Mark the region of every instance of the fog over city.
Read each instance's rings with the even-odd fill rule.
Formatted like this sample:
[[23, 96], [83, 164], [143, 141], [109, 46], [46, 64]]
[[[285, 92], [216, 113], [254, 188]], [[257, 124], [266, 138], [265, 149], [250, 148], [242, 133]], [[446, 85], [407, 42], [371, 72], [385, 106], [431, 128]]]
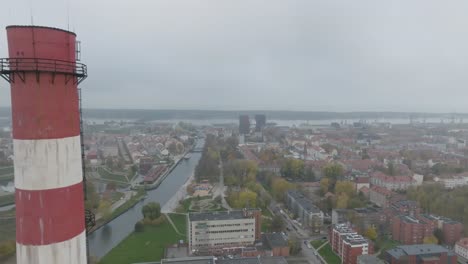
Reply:
[[[468, 73], [468, 30], [468, 1], [413, 1], [403, 0], [381, 1], [336, 1], [332, 0], [302, 1], [267, 0], [263, 1], [192, 1], [170, 0], [161, 1], [77, 0], [16, 0], [0, 7], [0, 57], [8, 57], [5, 26], [12, 24], [31, 24], [58, 27], [76, 32], [82, 44], [82, 61], [88, 65], [88, 79], [82, 85], [85, 108], [191, 109], [210, 109], [229, 110], [248, 109], [331, 111], [395, 111], [468, 112]], [[0, 106], [10, 106], [9, 84], [2, 80], [0, 84]]]

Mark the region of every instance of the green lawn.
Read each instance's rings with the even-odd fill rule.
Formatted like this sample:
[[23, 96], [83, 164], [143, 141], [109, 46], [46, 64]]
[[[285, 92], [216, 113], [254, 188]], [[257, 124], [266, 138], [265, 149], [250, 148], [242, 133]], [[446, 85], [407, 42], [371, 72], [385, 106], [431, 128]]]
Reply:
[[12, 204], [15, 202], [15, 196], [14, 194], [10, 194], [8, 195], [4, 195], [0, 196], [0, 206], [2, 206]]
[[145, 226], [144, 232], [138, 233], [132, 233], [106, 255], [99, 263], [102, 264], [123, 264], [143, 262], [158, 261], [163, 257], [165, 247], [175, 243], [184, 238], [176, 233], [170, 224], [167, 221], [157, 227], [151, 226]]
[[186, 224], [187, 217], [186, 215], [176, 214], [168, 214], [177, 228], [179, 232], [185, 235], [186, 235], [187, 227], [187, 222]]
[[379, 237], [376, 242], [376, 246], [378, 247], [380, 252], [379, 257], [383, 256], [383, 252], [384, 253], [389, 249], [393, 248], [401, 244], [396, 241], [391, 240], [386, 237]]
[[140, 202], [142, 197], [146, 194], [144, 190], [141, 190], [129, 200], [119, 207], [114, 211], [107, 217], [103, 217], [97, 220], [94, 228], [96, 228], [100, 226], [111, 219], [115, 218], [116, 217], [126, 211], [137, 203]]
[[310, 243], [312, 246], [313, 247], [316, 249], [318, 248], [326, 242], [327, 241], [323, 240], [319, 239], [320, 240], [315, 240], [310, 242]]
[[330, 244], [328, 244], [324, 246], [319, 250], [319, 253], [325, 260], [328, 264], [339, 264], [341, 263], [341, 259], [333, 252], [331, 247]]
[[99, 167], [98, 170], [99, 175], [104, 179], [117, 181], [124, 182], [128, 182], [128, 181], [125, 175], [123, 175], [112, 173], [105, 169], [101, 167]]

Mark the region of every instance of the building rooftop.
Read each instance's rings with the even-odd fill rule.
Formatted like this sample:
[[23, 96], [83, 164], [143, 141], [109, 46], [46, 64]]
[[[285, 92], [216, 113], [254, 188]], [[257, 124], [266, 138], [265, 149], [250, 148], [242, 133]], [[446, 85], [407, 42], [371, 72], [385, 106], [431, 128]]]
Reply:
[[447, 249], [439, 245], [427, 244], [420, 244], [416, 245], [401, 245], [387, 251], [388, 254], [395, 258], [399, 259], [400, 257], [409, 255], [434, 254], [448, 253], [448, 255], [453, 255], [454, 253]]
[[190, 257], [182, 258], [166, 259], [162, 259], [160, 263], [163, 264], [183, 264], [187, 263], [194, 264], [214, 264], [215, 262], [215, 260], [213, 256], [210, 256], [206, 257]]
[[263, 242], [271, 248], [283, 247], [287, 247], [288, 245], [288, 243], [280, 233], [270, 233], [266, 234], [263, 234], [262, 237]]
[[375, 256], [371, 255], [361, 255], [357, 257], [357, 263], [360, 264], [383, 264], [384, 262]]
[[218, 259], [217, 264], [261, 264], [260, 259], [255, 257], [251, 257], [253, 258], [247, 258], [231, 259], [219, 260]]
[[307, 198], [301, 193], [300, 192], [291, 190], [292, 191], [288, 191], [288, 194], [292, 197], [299, 203], [302, 208], [308, 212], [313, 213], [319, 213], [322, 211], [316, 206]]
[[348, 234], [346, 235], [342, 235], [344, 236], [343, 241], [348, 244], [355, 245], [364, 245], [369, 243], [369, 241], [362, 236], [357, 234]]
[[232, 220], [236, 219], [251, 218], [247, 216], [246, 217], [246, 212], [258, 211], [257, 210], [259, 209], [247, 209], [245, 210], [221, 211], [217, 212], [205, 212], [189, 213], [189, 221], [204, 221], [225, 220]]
[[356, 233], [348, 224], [344, 223], [340, 224], [337, 224], [332, 228], [341, 234], [349, 234]]

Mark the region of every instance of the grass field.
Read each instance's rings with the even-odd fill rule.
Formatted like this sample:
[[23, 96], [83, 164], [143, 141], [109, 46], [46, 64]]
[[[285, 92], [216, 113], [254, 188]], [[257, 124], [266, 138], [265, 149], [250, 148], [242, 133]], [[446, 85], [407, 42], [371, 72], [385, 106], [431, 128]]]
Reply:
[[112, 173], [105, 169], [101, 167], [99, 167], [98, 170], [99, 175], [104, 179], [117, 181], [124, 182], [128, 182], [128, 181], [125, 175], [123, 175]]
[[341, 259], [333, 252], [331, 247], [330, 244], [328, 244], [324, 246], [319, 250], [319, 253], [325, 260], [328, 264], [337, 264], [341, 263]]
[[319, 239], [320, 240], [315, 240], [310, 242], [310, 243], [312, 246], [313, 247], [316, 249], [318, 248], [326, 242], [327, 241], [323, 240]]
[[103, 217], [97, 220], [94, 228], [98, 228], [98, 227], [121, 214], [126, 211], [137, 203], [141, 201], [141, 199], [146, 193], [142, 190], [141, 190], [135, 195], [114, 211], [107, 217]]
[[15, 202], [15, 196], [14, 194], [10, 194], [8, 195], [4, 195], [0, 196], [0, 206], [2, 206], [12, 204]]
[[[176, 243], [184, 237], [177, 234], [168, 221], [167, 220], [159, 226], [145, 226], [144, 232], [138, 233], [132, 233], [106, 255], [99, 263], [102, 264], [123, 264], [143, 262], [158, 261], [163, 257], [165, 247]], [[175, 221], [181, 222], [176, 217]]]
[[187, 226], [186, 219], [186, 215], [176, 214], [168, 214], [177, 228], [180, 233], [186, 235]]
[[385, 252], [389, 249], [393, 248], [401, 244], [397, 242], [389, 239], [386, 237], [379, 237], [376, 242], [376, 246], [378, 246], [380, 252], [382, 252], [379, 255], [380, 258], [383, 254]]

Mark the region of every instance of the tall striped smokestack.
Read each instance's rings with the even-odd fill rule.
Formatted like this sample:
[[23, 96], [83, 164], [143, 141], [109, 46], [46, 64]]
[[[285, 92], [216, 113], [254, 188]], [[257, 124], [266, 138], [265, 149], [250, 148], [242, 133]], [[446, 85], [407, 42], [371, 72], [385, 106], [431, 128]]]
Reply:
[[54, 28], [34, 26], [7, 26], [9, 58], [1, 60], [0, 70], [1, 76], [11, 83], [11, 95], [16, 199], [16, 226], [17, 262], [45, 264], [72, 263], [80, 264], [87, 262], [84, 208], [83, 178], [81, 152], [79, 99], [77, 84], [86, 77], [86, 67], [76, 62], [76, 35], [71, 32]]

